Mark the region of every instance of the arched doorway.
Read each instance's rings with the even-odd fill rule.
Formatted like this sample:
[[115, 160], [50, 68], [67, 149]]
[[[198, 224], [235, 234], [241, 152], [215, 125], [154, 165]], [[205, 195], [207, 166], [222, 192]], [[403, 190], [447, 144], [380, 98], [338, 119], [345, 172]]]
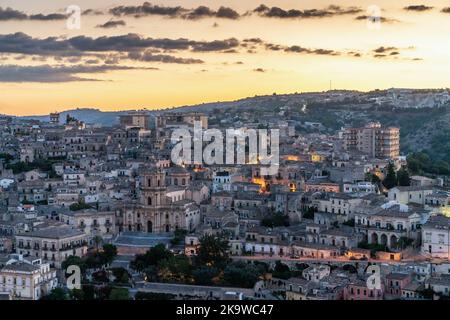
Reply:
[[149, 220], [147, 223], [147, 231], [148, 233], [152, 233], [153, 231], [153, 225], [152, 221]]
[[382, 234], [380, 238], [381, 245], [386, 246], [387, 244], [387, 236], [386, 234]]
[[372, 233], [371, 238], [371, 243], [374, 244], [378, 244], [378, 237], [377, 233]]
[[168, 225], [167, 224], [165, 228], [166, 232], [170, 232], [170, 226]]
[[396, 236], [394, 235], [393, 234], [390, 238], [390, 246], [396, 248], [394, 247], [398, 247], [398, 240]]

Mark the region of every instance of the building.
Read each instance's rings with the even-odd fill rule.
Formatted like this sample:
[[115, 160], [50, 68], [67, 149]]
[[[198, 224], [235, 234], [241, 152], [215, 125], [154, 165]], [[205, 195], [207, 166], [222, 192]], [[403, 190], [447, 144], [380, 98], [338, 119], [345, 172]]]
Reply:
[[232, 181], [232, 178], [230, 173], [225, 171], [219, 171], [221, 172], [216, 172], [213, 179], [212, 192], [215, 193], [223, 191], [231, 192]]
[[54, 125], [59, 125], [60, 121], [60, 114], [56, 112], [55, 113], [51, 113], [50, 116], [50, 123]]
[[27, 260], [21, 255], [14, 255], [0, 271], [0, 294], [8, 294], [14, 300], [37, 300], [49, 293], [56, 287], [58, 282], [57, 279], [56, 270], [50, 268], [50, 263], [42, 263], [41, 259]]
[[147, 113], [143, 112], [137, 112], [133, 113], [130, 113], [125, 115], [121, 115], [119, 121], [120, 119], [120, 125], [124, 128], [136, 127], [144, 130], [148, 130], [150, 127], [150, 121], [149, 116]]
[[398, 186], [390, 189], [388, 193], [388, 197], [389, 201], [396, 201], [402, 204], [407, 204], [411, 203], [415, 204], [424, 205], [427, 196], [433, 193], [433, 187], [425, 187], [403, 186]]
[[142, 172], [139, 178], [139, 202], [135, 205], [129, 207], [124, 215], [124, 224], [129, 231], [156, 233], [172, 232], [178, 229], [194, 230], [200, 222], [200, 211], [198, 206], [193, 201], [185, 199], [185, 192], [183, 192], [175, 198], [170, 198], [168, 188], [166, 185], [166, 173], [159, 169], [153, 168]]
[[99, 236], [105, 239], [110, 239], [114, 236], [116, 232], [115, 223], [115, 212], [111, 211], [99, 211], [91, 209], [86, 210], [76, 211], [65, 211], [60, 214], [60, 221], [79, 229], [85, 233], [89, 237], [92, 242], [92, 237]]
[[424, 218], [425, 212], [416, 210], [403, 205], [393, 204], [390, 203], [381, 207], [375, 207], [363, 213], [359, 213], [355, 214], [355, 227], [358, 232], [362, 232], [366, 237], [369, 244], [378, 244], [390, 249], [404, 249], [400, 240], [410, 239], [417, 242], [420, 237], [421, 224]]
[[368, 123], [365, 127], [359, 128], [346, 128], [344, 132], [344, 148], [348, 150], [357, 150], [367, 154], [373, 158], [386, 159], [394, 159], [399, 157], [400, 133], [400, 129], [395, 127], [382, 127], [380, 123]]
[[87, 235], [83, 232], [68, 226], [53, 226], [19, 234], [15, 236], [16, 252], [25, 256], [26, 257], [40, 259], [45, 263], [49, 263], [51, 267], [60, 268], [63, 261], [67, 259], [70, 256], [76, 256], [83, 257], [87, 252]]
[[385, 276], [385, 299], [400, 299], [402, 296], [403, 290], [405, 290], [412, 281], [412, 277], [411, 274], [407, 273], [394, 272], [389, 274]]
[[425, 256], [429, 256], [435, 258], [439, 258], [450, 259], [450, 244], [449, 240], [450, 230], [450, 218], [443, 216], [439, 215], [437, 216], [432, 216], [422, 227], [422, 244], [421, 251]]

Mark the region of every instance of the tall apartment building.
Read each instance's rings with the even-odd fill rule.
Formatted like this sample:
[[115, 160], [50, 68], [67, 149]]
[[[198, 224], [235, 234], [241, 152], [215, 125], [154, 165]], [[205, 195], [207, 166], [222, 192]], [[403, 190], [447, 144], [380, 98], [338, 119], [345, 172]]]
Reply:
[[344, 134], [344, 147], [348, 150], [357, 150], [365, 153], [374, 158], [387, 159], [393, 159], [399, 157], [400, 137], [400, 129], [396, 127], [382, 127], [380, 123], [376, 122], [367, 124], [365, 127], [359, 128], [346, 128]]
[[142, 129], [147, 130], [150, 128], [150, 120], [149, 115], [145, 112], [130, 112], [130, 113], [123, 115], [120, 116], [120, 122], [121, 126], [125, 128], [132, 127], [138, 127]]

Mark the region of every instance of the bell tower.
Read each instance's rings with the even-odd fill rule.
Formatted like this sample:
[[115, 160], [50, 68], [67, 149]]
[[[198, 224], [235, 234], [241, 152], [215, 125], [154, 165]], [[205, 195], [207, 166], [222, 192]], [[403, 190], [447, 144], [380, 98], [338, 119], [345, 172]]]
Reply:
[[145, 207], [154, 208], [158, 208], [166, 204], [166, 190], [165, 173], [158, 170], [142, 173], [140, 184], [140, 204]]

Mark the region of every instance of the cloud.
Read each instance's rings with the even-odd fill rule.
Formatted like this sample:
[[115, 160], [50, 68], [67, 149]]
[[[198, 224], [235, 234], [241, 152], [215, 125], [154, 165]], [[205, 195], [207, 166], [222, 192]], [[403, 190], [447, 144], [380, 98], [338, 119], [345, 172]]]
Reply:
[[179, 6], [174, 7], [154, 5], [148, 2], [144, 2], [142, 5], [134, 6], [118, 6], [109, 10], [110, 13], [116, 16], [131, 16], [139, 18], [140, 17], [155, 15], [164, 16], [172, 18], [179, 18], [195, 20], [206, 18], [215, 18], [232, 19], [234, 20], [240, 18], [240, 14], [232, 8], [222, 6], [218, 10], [214, 10], [206, 6], [200, 6], [194, 9], [190, 9]]
[[450, 13], [450, 7], [445, 7], [447, 8], [443, 8], [441, 12], [446, 13]]
[[411, 5], [404, 8], [404, 10], [408, 11], [412, 11], [421, 12], [428, 11], [433, 9], [433, 7], [424, 5]]
[[214, 17], [219, 18], [237, 20], [240, 16], [240, 14], [231, 8], [227, 7], [220, 7], [218, 11], [215, 11], [205, 6], [199, 6], [199, 7], [181, 16], [188, 19], [195, 20], [203, 18], [209, 18]]
[[193, 51], [198, 52], [224, 51], [231, 50], [229, 49], [237, 48], [240, 44], [239, 40], [235, 38], [229, 38], [231, 39], [221, 40], [217, 40], [209, 42], [199, 42], [192, 45]]
[[149, 50], [144, 52], [130, 52], [127, 57], [132, 60], [142, 61], [147, 62], [158, 62], [165, 63], [186, 64], [201, 64], [205, 62], [199, 59], [185, 58], [181, 58], [169, 55], [159, 54], [155, 54]]
[[331, 17], [335, 16], [356, 14], [362, 12], [362, 9], [355, 7], [350, 7], [346, 8], [335, 5], [331, 5], [324, 9], [315, 9], [299, 10], [295, 9], [285, 10], [281, 8], [277, 7], [272, 7], [270, 8], [263, 4], [252, 11], [262, 17], [277, 18], [316, 18]]
[[355, 20], [366, 20], [375, 21], [373, 22], [379, 21], [382, 23], [393, 23], [400, 22], [399, 20], [385, 17], [370, 16], [364, 15], [360, 15], [355, 18]]
[[160, 15], [165, 16], [174, 17], [186, 12], [187, 10], [179, 6], [175, 7], [170, 7], [154, 5], [148, 2], [144, 2], [141, 6], [118, 6], [110, 9], [110, 13], [116, 16], [130, 16], [140, 17], [150, 15]]
[[37, 14], [29, 15], [23, 12], [10, 8], [2, 9], [4, 8], [0, 7], [0, 21], [18, 20], [22, 20], [45, 21], [49, 21], [62, 20], [67, 19], [67, 15], [63, 14], [56, 13], [48, 14]]
[[83, 36], [78, 36], [67, 39], [63, 39], [55, 37], [50, 37], [42, 39], [35, 38], [23, 33], [19, 32], [14, 34], [0, 35], [0, 53], [8, 53], [49, 56], [79, 56], [91, 53], [106, 52], [130, 52], [148, 49], [175, 50], [202, 52], [223, 51], [237, 48], [240, 44], [239, 40], [232, 38], [223, 40], [205, 41], [196, 41], [182, 38], [176, 39], [158, 38], [160, 39], [148, 38], [142, 37], [136, 34], [129, 34], [117, 36], [105, 36], [94, 38]]
[[112, 20], [102, 24], [98, 25], [97, 28], [103, 28], [107, 29], [110, 28], [114, 28], [122, 26], [126, 26], [126, 22], [123, 20]]
[[49, 66], [51, 65], [33, 66], [3, 65], [0, 68], [0, 82], [20, 83], [27, 82], [52, 83], [80, 81], [101, 81], [99, 80], [77, 76], [77, 74], [95, 74], [104, 73], [110, 71], [136, 69], [132, 67], [100, 65], [101, 66], [86, 66], [82, 65], [72, 66]]
[[261, 73], [265, 73], [267, 71], [265, 69], [261, 68], [257, 68], [253, 70], [253, 71]]
[[395, 47], [386, 47], [382, 46], [378, 48], [372, 51], [375, 51], [373, 52], [380, 54], [385, 53], [389, 53], [394, 51], [398, 51], [399, 49]]

